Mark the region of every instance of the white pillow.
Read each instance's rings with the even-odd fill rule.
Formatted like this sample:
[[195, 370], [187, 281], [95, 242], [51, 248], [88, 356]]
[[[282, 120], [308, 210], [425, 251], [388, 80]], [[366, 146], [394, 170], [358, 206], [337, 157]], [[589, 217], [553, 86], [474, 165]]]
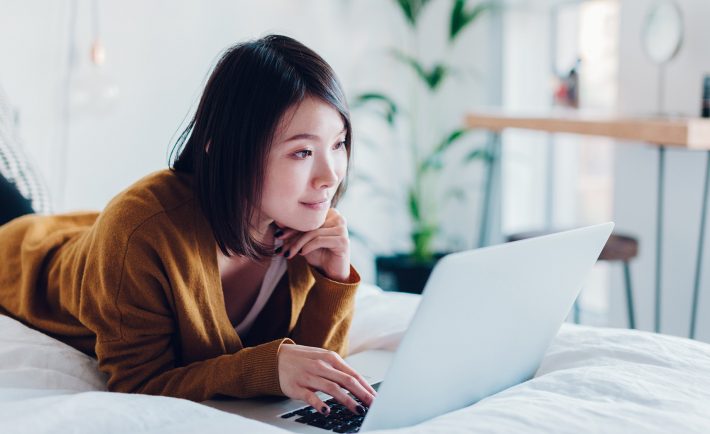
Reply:
[[42, 389], [80, 391], [105, 390], [107, 377], [99, 371], [97, 360], [59, 341], [29, 327], [5, 315], [0, 315], [0, 388], [23, 389]]
[[15, 124], [15, 114], [4, 91], [0, 87], [0, 175], [14, 184], [18, 191], [27, 199], [31, 201], [32, 207], [36, 213], [49, 215], [52, 211], [51, 200], [48, 187], [36, 165], [26, 153]]
[[371, 284], [361, 283], [356, 296], [355, 312], [349, 335], [349, 353], [354, 354], [365, 350], [376, 349], [381, 349], [393, 351], [397, 348], [419, 304], [421, 296], [417, 294], [384, 291], [380, 288]]

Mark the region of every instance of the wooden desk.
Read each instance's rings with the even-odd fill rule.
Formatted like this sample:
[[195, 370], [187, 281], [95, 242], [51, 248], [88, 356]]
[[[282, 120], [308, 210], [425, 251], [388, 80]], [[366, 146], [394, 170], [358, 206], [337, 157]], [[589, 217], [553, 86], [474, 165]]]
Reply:
[[657, 187], [657, 206], [655, 282], [655, 304], [654, 327], [656, 332], [660, 331], [662, 241], [663, 237], [663, 191], [665, 176], [665, 149], [670, 146], [705, 151], [707, 155], [706, 172], [701, 210], [700, 234], [698, 243], [690, 330], [689, 334], [692, 339], [695, 335], [697, 308], [702, 259], [704, 249], [705, 227], [708, 204], [708, 188], [710, 184], [710, 119], [700, 118], [683, 118], [641, 117], [605, 115], [569, 110], [552, 111], [541, 114], [531, 114], [508, 112], [497, 109], [468, 113], [465, 119], [465, 126], [470, 129], [484, 129], [492, 132], [492, 138], [488, 146], [491, 161], [486, 178], [480, 240], [480, 244], [485, 245], [488, 238], [488, 227], [493, 217], [491, 206], [495, 190], [500, 195], [500, 181], [496, 182], [496, 176], [500, 178], [500, 164], [501, 132], [506, 129], [523, 129], [555, 133], [563, 133], [598, 136], [633, 142], [640, 142], [655, 146], [659, 149], [659, 173]]
[[523, 129], [541, 131], [552, 133], [566, 133], [599, 136], [622, 140], [646, 143], [661, 146], [673, 146], [699, 150], [710, 150], [710, 119], [693, 118], [625, 117], [562, 110], [544, 115], [513, 114], [501, 111], [479, 112], [470, 112], [465, 119], [465, 125], [472, 129], [483, 129], [500, 132], [505, 129]]

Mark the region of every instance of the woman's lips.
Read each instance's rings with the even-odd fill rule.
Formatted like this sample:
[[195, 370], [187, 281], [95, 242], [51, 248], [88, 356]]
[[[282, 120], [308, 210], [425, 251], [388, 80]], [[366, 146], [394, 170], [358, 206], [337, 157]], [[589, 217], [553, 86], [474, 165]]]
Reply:
[[310, 209], [315, 210], [321, 210], [326, 209], [329, 207], [330, 201], [329, 199], [325, 199], [325, 200], [317, 202], [300, 202], [300, 204]]

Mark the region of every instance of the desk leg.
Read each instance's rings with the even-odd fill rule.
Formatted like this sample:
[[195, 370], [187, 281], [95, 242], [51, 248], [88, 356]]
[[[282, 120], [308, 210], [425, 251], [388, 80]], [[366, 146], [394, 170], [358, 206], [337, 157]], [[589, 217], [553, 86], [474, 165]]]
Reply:
[[695, 338], [696, 328], [696, 319], [700, 285], [701, 275], [702, 260], [704, 248], [705, 232], [705, 226], [707, 213], [708, 199], [708, 193], [710, 182], [710, 151], [707, 152], [706, 170], [703, 193], [701, 213], [701, 217], [696, 261], [696, 265], [693, 296], [692, 301], [689, 337], [693, 339]]
[[658, 172], [657, 199], [657, 217], [656, 240], [655, 287], [654, 325], [654, 330], [656, 333], [660, 332], [661, 326], [660, 318], [661, 312], [661, 280], [662, 246], [663, 224], [664, 179], [665, 175], [665, 147], [660, 145], [659, 149]]
[[501, 184], [500, 180], [501, 170], [501, 132], [493, 131], [491, 135], [487, 148], [488, 155], [490, 159], [487, 165], [484, 194], [482, 202], [480, 230], [478, 241], [478, 247], [485, 247], [491, 243], [491, 238], [497, 238], [493, 242], [500, 242], [498, 234], [491, 237], [491, 232], [498, 232], [492, 230], [494, 226], [498, 229], [499, 225], [491, 221], [495, 218], [500, 219], [500, 213], [496, 212], [496, 208], [500, 207], [501, 199]]
[[628, 261], [623, 261], [623, 269], [625, 286], [627, 305], [627, 310], [628, 324], [630, 329], [636, 329], [635, 314], [633, 299], [633, 292], [631, 276], [630, 269], [630, 265]]

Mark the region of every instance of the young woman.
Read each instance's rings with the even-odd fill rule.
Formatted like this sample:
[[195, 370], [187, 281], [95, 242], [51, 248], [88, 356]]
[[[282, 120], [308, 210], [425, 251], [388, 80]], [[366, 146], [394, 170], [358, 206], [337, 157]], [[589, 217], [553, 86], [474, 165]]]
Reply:
[[167, 395], [201, 401], [220, 395], [239, 397], [282, 395], [305, 401], [327, 415], [329, 409], [314, 392], [326, 392], [358, 414], [366, 410], [347, 394], [348, 390], [368, 406], [376, 393], [363, 378], [343, 361], [359, 276], [352, 267], [345, 218], [333, 207], [343, 192], [351, 150], [352, 131], [345, 97], [333, 70], [319, 55], [291, 38], [275, 35], [234, 46], [224, 54], [211, 74], [193, 119], [179, 138], [172, 167], [146, 176], [114, 198], [101, 213], [77, 213], [49, 216], [25, 215], [0, 226], [0, 307], [6, 313], [97, 358], [112, 391]]

